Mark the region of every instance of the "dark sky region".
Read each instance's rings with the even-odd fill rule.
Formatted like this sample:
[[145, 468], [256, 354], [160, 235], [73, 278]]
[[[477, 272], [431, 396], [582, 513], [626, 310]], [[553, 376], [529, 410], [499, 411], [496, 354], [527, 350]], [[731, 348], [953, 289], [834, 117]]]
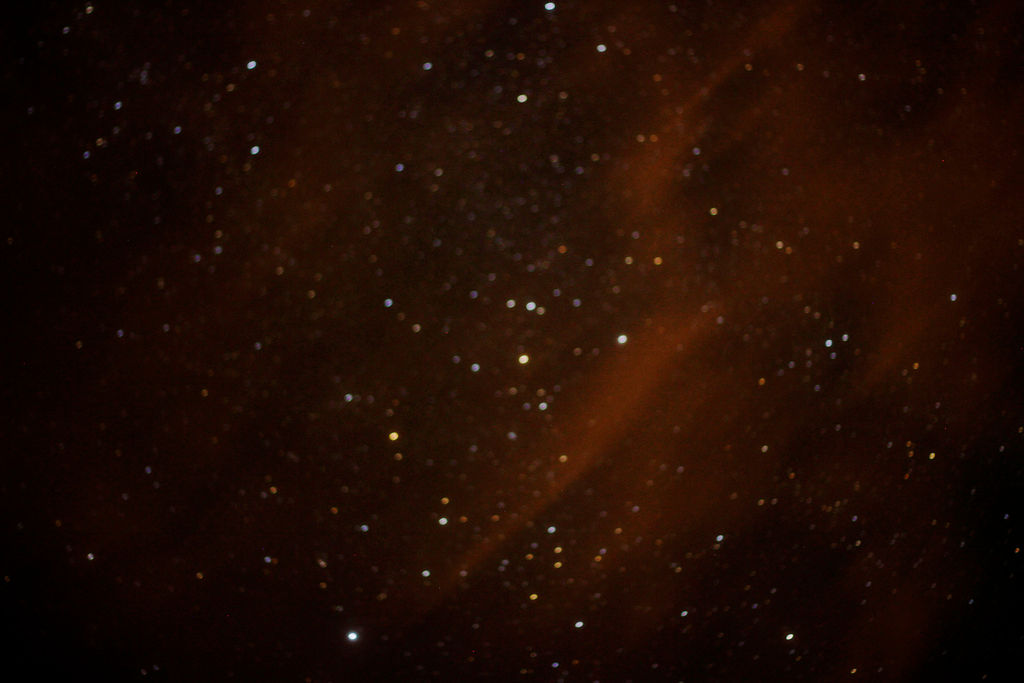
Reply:
[[32, 2], [3, 19], [5, 359], [0, 564], [5, 666], [38, 680], [297, 681], [1016, 681], [1023, 636], [1020, 545], [1024, 544], [1024, 251], [1022, 15], [1018, 2], [455, 1], [451, 2], [96, 2]]

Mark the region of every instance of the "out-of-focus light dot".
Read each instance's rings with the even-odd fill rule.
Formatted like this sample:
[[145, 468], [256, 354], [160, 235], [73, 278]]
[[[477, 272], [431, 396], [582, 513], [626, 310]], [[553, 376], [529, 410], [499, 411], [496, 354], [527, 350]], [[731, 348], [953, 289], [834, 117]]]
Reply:
[[351, 642], [357, 641], [359, 637], [358, 633], [354, 631], [349, 631], [346, 635], [347, 640]]
[[955, 302], [957, 300], [957, 296], [955, 293], [950, 295], [950, 300], [951, 302]]
[[538, 404], [538, 409], [542, 411], [546, 410], [548, 406], [547, 402], [542, 402]]
[[474, 362], [471, 366], [471, 371], [475, 373], [479, 371], [480, 369], [480, 365]]
[[830, 348], [831, 347], [833, 343], [831, 339], [827, 339], [825, 342], [825, 346], [828, 348]]
[[576, 623], [575, 621], [574, 627], [578, 629], [583, 627], [584, 623], [583, 621], [577, 621]]
[[365, 533], [369, 531], [369, 529], [368, 525], [364, 524], [359, 526], [359, 528], [361, 532]]
[[553, 534], [557, 531], [555, 526], [549, 526], [547, 529], [547, 533], [549, 534]]
[[426, 569], [421, 572], [421, 574], [424, 578], [428, 578], [431, 574], [432, 573], [428, 570]]
[[528, 100], [528, 96], [525, 94], [519, 94], [516, 99], [520, 103], [524, 103]]
[[716, 216], [718, 213], [718, 209], [715, 207], [713, 207], [709, 209], [709, 214], [712, 216]]
[[627, 335], [623, 334], [620, 334], [617, 338], [617, 342], [619, 345], [623, 345], [627, 343], [628, 339]]
[[531, 594], [530, 594], [529, 598], [532, 602], [533, 601], [537, 600], [539, 596], [535, 593]]
[[532, 301], [528, 302], [527, 302], [526, 306], [525, 306], [528, 311], [532, 311], [536, 309], [536, 303]]
[[507, 437], [509, 440], [513, 440], [513, 441], [517, 439], [517, 435], [515, 432], [511, 431], [507, 433]]
[[405, 167], [404, 168], [404, 164], [400, 163], [399, 163], [395, 165], [395, 171], [398, 172], [403, 172]]
[[114, 109], [116, 110], [120, 110], [124, 104], [120, 101], [118, 101], [114, 103]]
[[422, 68], [423, 70], [427, 71], [432, 70], [433, 66], [431, 62], [427, 62], [423, 63]]
[[785, 639], [788, 641], [792, 640], [794, 638], [794, 634], [792, 633], [788, 633], [787, 635], [786, 633]]
[[518, 362], [523, 365], [527, 364], [528, 363], [530, 359], [528, 355], [527, 354], [523, 354], [518, 357]]
[[573, 307], [578, 307], [580, 306], [582, 302], [579, 298], [572, 299], [572, 303]]
[[444, 526], [448, 524], [448, 519], [445, 517], [441, 517], [439, 520], [439, 525]]
[[604, 53], [607, 49], [606, 45], [604, 44], [599, 44], [596, 46], [596, 50], [600, 53]]
[[250, 153], [251, 155], [255, 155], [259, 154], [261, 148], [257, 145], [255, 145], [250, 148]]
[[683, 610], [680, 614], [681, 617], [684, 617], [688, 616], [688, 610]]
[[514, 308], [517, 302], [513, 299], [507, 299], [506, 304], [507, 308]]
[[389, 298], [384, 300], [384, 305], [386, 308], [390, 308], [393, 304], [393, 300]]
[[254, 60], [249, 60], [246, 66], [248, 70], [252, 70], [256, 68], [257, 64], [258, 63]]
[[720, 534], [718, 535], [716, 535], [715, 540], [718, 542], [722, 542], [724, 539], [724, 535]]
[[847, 342], [849, 339], [849, 335], [847, 334], [843, 334], [841, 338], [843, 342]]
[[551, 11], [555, 10], [556, 6], [557, 5], [553, 2], [546, 2], [544, 6], [545, 10], [550, 11]]
[[390, 432], [388, 436], [389, 440], [394, 441], [398, 440], [399, 436], [400, 435], [396, 432]]
[[264, 556], [263, 561], [268, 564], [271, 563], [272, 559], [270, 556]]
[[87, 559], [91, 561], [95, 559], [95, 555], [91, 552], [87, 554]]
[[866, 75], [862, 73], [861, 73], [859, 74], [858, 75], [858, 80], [862, 82], [866, 80]]

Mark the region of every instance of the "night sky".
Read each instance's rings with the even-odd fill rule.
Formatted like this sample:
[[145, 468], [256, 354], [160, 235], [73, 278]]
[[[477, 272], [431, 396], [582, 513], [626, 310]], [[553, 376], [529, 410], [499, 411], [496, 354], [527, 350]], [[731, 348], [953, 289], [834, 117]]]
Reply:
[[30, 2], [0, 27], [3, 79], [4, 441], [0, 501], [4, 667], [29, 667], [29, 680], [314, 681], [942, 681], [1020, 680], [1024, 506], [1024, 12], [1018, 2], [822, 2], [461, 0], [453, 2], [96, 2]]

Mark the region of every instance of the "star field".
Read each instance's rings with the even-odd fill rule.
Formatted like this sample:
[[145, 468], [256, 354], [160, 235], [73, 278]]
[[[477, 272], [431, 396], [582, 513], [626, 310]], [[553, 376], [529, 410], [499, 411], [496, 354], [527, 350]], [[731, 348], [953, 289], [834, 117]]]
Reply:
[[1024, 468], [1021, 140], [1021, 13], [1014, 3], [622, 2], [297, 2], [52, 3], [11, 19], [3, 48], [8, 127], [3, 255], [7, 297], [2, 561], [5, 649], [43, 680], [85, 675], [107, 680], [400, 680], [687, 681], [1000, 680], [1024, 646], [1019, 620]]

